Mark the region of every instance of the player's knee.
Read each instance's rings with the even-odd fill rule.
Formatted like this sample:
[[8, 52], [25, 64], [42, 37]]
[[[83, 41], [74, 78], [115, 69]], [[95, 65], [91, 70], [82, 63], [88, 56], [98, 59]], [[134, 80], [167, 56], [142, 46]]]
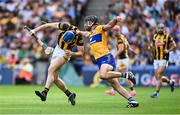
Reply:
[[55, 71], [54, 67], [50, 66], [49, 66], [48, 70], [48, 74], [53, 74]]
[[116, 82], [115, 78], [111, 79], [108, 79], [107, 81], [112, 84], [115, 84]]
[[162, 76], [161, 78], [161, 75], [158, 74], [156, 77], [157, 80], [161, 80]]
[[158, 69], [157, 73], [160, 75], [162, 75], [165, 69], [166, 68], [162, 67]]
[[104, 80], [107, 80], [106, 73], [102, 72], [100, 72], [100, 78]]
[[57, 83], [58, 81], [58, 79], [56, 78], [54, 78], [54, 83]]

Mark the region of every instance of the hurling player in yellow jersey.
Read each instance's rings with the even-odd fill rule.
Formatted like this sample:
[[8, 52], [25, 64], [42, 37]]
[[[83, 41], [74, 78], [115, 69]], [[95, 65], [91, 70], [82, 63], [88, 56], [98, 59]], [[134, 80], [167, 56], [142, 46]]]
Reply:
[[176, 47], [176, 45], [172, 37], [169, 36], [165, 31], [165, 27], [163, 23], [160, 23], [158, 26], [157, 32], [153, 37], [151, 44], [151, 46], [154, 52], [154, 63], [155, 75], [157, 82], [156, 87], [156, 91], [150, 96], [153, 98], [157, 98], [159, 94], [160, 89], [162, 85], [162, 82], [169, 84], [171, 92], [175, 91], [174, 90], [174, 82], [173, 80], [169, 80], [167, 77], [163, 76], [163, 74], [167, 66], [168, 66], [169, 52], [174, 50]]
[[[116, 44], [117, 50], [115, 58], [116, 60], [116, 67], [117, 67], [116, 71], [123, 72], [127, 72], [129, 67], [129, 62], [128, 51], [131, 50], [132, 52], [132, 49], [129, 44], [129, 43], [126, 38], [125, 36], [120, 33], [120, 26], [116, 25], [112, 28], [113, 35], [115, 39], [116, 37]], [[136, 94], [136, 92], [134, 88], [134, 84], [129, 80], [126, 79], [126, 83], [127, 83], [130, 89], [130, 92], [129, 92], [131, 96], [135, 96]], [[104, 92], [111, 95], [115, 95], [116, 93], [116, 92], [113, 88], [111, 90], [107, 90]]]
[[[32, 30], [31, 31], [32, 34], [34, 34], [39, 31], [48, 28], [54, 28], [61, 31], [58, 37], [58, 43], [55, 48], [53, 52], [52, 57], [50, 61], [50, 64], [48, 68], [48, 73], [46, 82], [44, 90], [42, 92], [38, 91], [35, 91], [36, 94], [39, 98], [40, 96], [41, 101], [46, 101], [46, 98], [49, 90], [52, 84], [55, 83], [55, 85], [67, 95], [68, 99], [71, 103], [73, 105], [75, 105], [75, 100], [76, 94], [69, 91], [65, 84], [61, 79], [59, 76], [59, 71], [64, 64], [68, 61], [71, 56], [81, 56], [82, 54], [83, 43], [81, 35], [76, 33], [76, 30], [78, 30], [78, 28], [69, 24], [70, 23], [62, 22], [53, 23], [47, 23], [40, 26]], [[79, 52], [72, 52], [71, 49], [76, 46], [77, 46], [79, 50]], [[41, 46], [43, 46], [43, 44], [39, 41], [38, 41]]]
[[138, 102], [133, 99], [129, 94], [126, 89], [123, 88], [120, 84], [118, 78], [121, 77], [126, 78], [130, 80], [134, 83], [136, 82], [133, 74], [130, 72], [120, 73], [122, 72], [116, 72], [115, 61], [114, 57], [113, 57], [108, 48], [106, 34], [108, 30], [109, 30], [119, 22], [121, 21], [121, 18], [119, 16], [111, 20], [108, 24], [104, 25], [99, 25], [98, 19], [97, 16], [93, 15], [89, 15], [91, 16], [87, 16], [86, 15], [84, 24], [86, 31], [84, 32], [80, 31], [81, 34], [86, 37], [90, 38], [90, 47], [92, 51], [96, 61], [99, 67], [100, 71], [100, 78], [104, 80], [107, 80], [118, 93], [128, 100], [128, 107], [137, 107], [139, 106]]

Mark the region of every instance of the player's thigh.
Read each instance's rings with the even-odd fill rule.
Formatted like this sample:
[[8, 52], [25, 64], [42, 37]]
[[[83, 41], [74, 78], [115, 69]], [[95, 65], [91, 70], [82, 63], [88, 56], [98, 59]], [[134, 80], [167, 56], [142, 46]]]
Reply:
[[66, 60], [62, 57], [55, 57], [51, 59], [50, 66], [49, 65], [48, 71], [54, 71], [55, 72], [56, 71], [66, 63]]
[[159, 70], [161, 74], [163, 74], [168, 65], [168, 62], [166, 60], [162, 60], [160, 64], [160, 69]]
[[159, 62], [159, 66], [157, 70], [157, 73], [160, 75], [162, 75], [164, 72], [167, 66], [167, 61], [165, 60], [160, 60]]
[[113, 66], [108, 64], [102, 64], [100, 68], [100, 74], [103, 73], [107, 73], [108, 71], [112, 71], [113, 70]]
[[165, 65], [166, 65], [164, 61], [160, 60], [154, 60], [154, 64], [152, 65], [154, 65], [155, 75], [156, 77], [160, 77], [160, 76], [165, 69]]
[[61, 68], [60, 66], [53, 74], [55, 79], [56, 80], [61, 79], [60, 76], [60, 72], [59, 72]]
[[157, 74], [157, 72], [159, 65], [158, 60], [154, 60], [153, 64], [154, 68], [155, 74]]
[[157, 72], [159, 75], [163, 75], [164, 72], [166, 68], [166, 66], [160, 66], [157, 71]]
[[100, 77], [101, 79], [105, 79], [108, 71], [112, 71], [113, 70], [113, 66], [112, 66], [108, 64], [102, 64], [100, 68]]

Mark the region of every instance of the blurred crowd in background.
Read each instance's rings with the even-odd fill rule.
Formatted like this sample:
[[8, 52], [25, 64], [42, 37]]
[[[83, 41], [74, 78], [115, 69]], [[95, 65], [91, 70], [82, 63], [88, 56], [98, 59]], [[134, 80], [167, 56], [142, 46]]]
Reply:
[[[34, 28], [46, 22], [55, 22], [66, 21], [71, 23], [77, 26], [82, 15], [87, 2], [87, 0], [30, 0], [0, 0], [0, 67], [7, 67], [15, 70], [15, 76], [26, 76], [27, 81], [31, 81], [32, 79], [33, 70], [34, 66], [37, 61], [43, 61], [43, 60], [48, 62], [48, 56], [43, 53], [42, 48], [38, 45], [36, 41], [30, 37], [28, 32], [22, 28], [26, 25], [30, 27], [30, 28]], [[59, 32], [52, 29], [46, 29], [46, 31], [39, 32], [37, 36], [50, 46], [54, 46]]]
[[[129, 56], [130, 58], [130, 64], [133, 65], [143, 65], [152, 64], [153, 62], [152, 58], [148, 53], [148, 49], [150, 38], [151, 40], [153, 36], [159, 23], [164, 23], [166, 26], [166, 32], [171, 35], [174, 39], [177, 45], [177, 49], [173, 52], [171, 52], [169, 60], [171, 64], [175, 65], [180, 66], [180, 1], [178, 0], [132, 0], [131, 2], [128, 0], [124, 0], [122, 3], [122, 0], [111, 0], [111, 4], [108, 5], [109, 10], [107, 12], [107, 16], [108, 16], [106, 21], [113, 19], [114, 17], [118, 15], [122, 17], [123, 20], [124, 18], [124, 23], [120, 24], [121, 29], [121, 33], [126, 36], [130, 44], [135, 50], [137, 54], [137, 56], [130, 52]], [[110, 38], [112, 34], [109, 34]]]
[[[13, 69], [16, 76], [23, 78], [23, 76], [28, 76], [26, 81], [32, 81], [33, 71], [36, 62], [41, 61], [48, 61], [48, 56], [43, 53], [42, 48], [38, 45], [36, 41], [30, 37], [27, 31], [23, 30], [23, 26], [27, 24], [30, 28], [34, 28], [46, 22], [52, 22], [67, 21], [77, 26], [78, 26], [82, 16], [83, 16], [88, 0], [37, 0], [17, 0], [1, 0], [0, 5], [0, 67], [7, 67]], [[109, 7], [106, 15], [100, 17], [101, 23], [106, 23], [110, 20], [119, 15], [124, 19], [124, 23], [120, 24], [121, 29], [121, 33], [125, 35], [131, 45], [137, 54], [129, 53], [130, 61], [130, 65], [143, 65], [152, 64], [153, 61], [147, 51], [149, 44], [149, 42], [155, 32], [157, 24], [162, 22], [167, 26], [166, 31], [168, 33], [173, 37], [177, 45], [177, 49], [170, 54], [170, 64], [180, 66], [180, 0], [111, 0], [111, 3], [105, 7]], [[52, 29], [47, 29], [38, 33], [37, 36], [50, 46], [55, 46], [59, 32]], [[86, 65], [93, 64], [91, 60], [92, 57], [91, 52], [87, 47], [86, 52], [90, 52], [85, 54], [84, 59], [82, 58], [71, 61], [75, 68], [79, 76], [81, 76], [81, 69], [84, 64]], [[108, 36], [109, 40], [110, 48], [113, 54], [116, 50], [116, 40], [112, 36], [113, 32], [109, 32]], [[18, 82], [22, 81], [17, 80]]]

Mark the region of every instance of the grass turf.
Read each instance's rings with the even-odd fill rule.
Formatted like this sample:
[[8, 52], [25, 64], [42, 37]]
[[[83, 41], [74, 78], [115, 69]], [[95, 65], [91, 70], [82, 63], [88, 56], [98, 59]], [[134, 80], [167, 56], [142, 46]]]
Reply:
[[48, 98], [46, 102], [41, 102], [38, 97], [35, 97], [34, 90], [41, 90], [44, 86], [0, 86], [0, 114], [180, 114], [180, 89], [176, 88], [174, 93], [170, 93], [169, 88], [162, 88], [160, 95], [157, 99], [150, 99], [150, 95], [154, 90], [154, 88], [142, 87], [136, 88], [138, 95], [134, 98], [139, 101], [141, 107], [135, 108], [125, 108], [127, 101], [120, 96], [119, 95], [113, 96], [108, 95], [104, 94], [104, 90], [110, 89], [109, 87], [103, 88], [94, 88], [94, 89], [86, 87], [71, 87], [70, 90], [77, 93], [77, 102], [76, 106], [71, 106], [67, 101], [67, 97], [59, 90], [53, 86], [49, 93]]

